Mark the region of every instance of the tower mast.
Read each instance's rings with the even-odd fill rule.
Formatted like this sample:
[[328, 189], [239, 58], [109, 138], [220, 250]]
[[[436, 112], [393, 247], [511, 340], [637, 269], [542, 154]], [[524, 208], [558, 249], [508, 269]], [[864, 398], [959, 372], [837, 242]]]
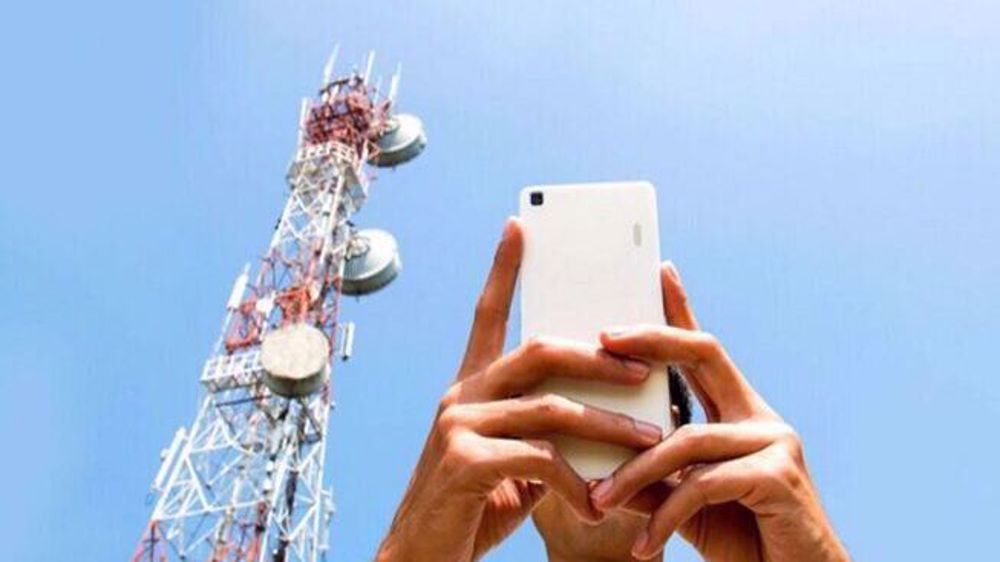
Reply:
[[246, 266], [237, 277], [227, 305], [220, 337], [200, 376], [205, 394], [193, 424], [179, 429], [166, 450], [151, 489], [157, 500], [132, 561], [282, 562], [323, 560], [328, 549], [328, 529], [333, 512], [332, 492], [323, 485], [328, 416], [333, 406], [331, 379], [332, 359], [351, 355], [354, 324], [337, 322], [340, 294], [365, 295], [390, 283], [401, 268], [394, 238], [379, 230], [357, 231], [350, 220], [368, 198], [371, 177], [366, 166], [396, 166], [420, 154], [426, 142], [419, 118], [393, 112], [398, 73], [392, 77], [391, 95], [382, 95], [370, 80], [374, 54], [369, 54], [363, 71], [334, 75], [336, 48], [325, 66], [320, 90], [316, 97], [303, 100], [299, 123], [298, 145], [287, 171], [288, 197], [267, 248], [256, 267]]

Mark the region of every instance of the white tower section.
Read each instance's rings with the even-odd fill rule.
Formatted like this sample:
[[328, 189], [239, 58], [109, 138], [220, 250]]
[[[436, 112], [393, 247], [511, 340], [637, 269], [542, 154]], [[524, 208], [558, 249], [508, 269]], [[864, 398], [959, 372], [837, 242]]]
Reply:
[[[384, 286], [365, 281], [373, 276], [391, 281], [399, 267], [394, 240], [389, 247], [371, 248], [377, 239], [356, 237], [350, 218], [364, 205], [370, 188], [366, 165], [396, 165], [417, 156], [426, 142], [422, 129], [405, 116], [402, 124], [392, 112], [398, 73], [392, 77], [392, 97], [384, 97], [369, 83], [373, 58], [370, 54], [363, 71], [333, 78], [336, 49], [326, 66], [318, 98], [303, 100], [298, 147], [287, 171], [289, 195], [267, 249], [256, 268], [248, 267], [238, 276], [229, 299], [221, 336], [200, 377], [206, 393], [193, 424], [176, 432], [152, 485], [157, 502], [132, 561], [317, 561], [325, 558], [333, 506], [331, 491], [323, 486], [328, 414], [332, 408], [331, 370], [333, 356], [350, 356], [354, 324], [338, 325], [338, 302], [344, 286], [351, 286], [351, 294], [364, 294]], [[393, 255], [379, 263], [395, 264], [392, 271], [367, 271], [360, 260], [388, 253]]]

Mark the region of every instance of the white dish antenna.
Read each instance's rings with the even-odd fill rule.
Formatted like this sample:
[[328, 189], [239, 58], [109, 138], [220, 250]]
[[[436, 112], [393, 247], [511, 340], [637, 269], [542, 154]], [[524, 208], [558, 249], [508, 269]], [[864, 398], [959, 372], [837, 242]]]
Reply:
[[414, 115], [399, 113], [389, 118], [386, 130], [376, 143], [379, 148], [379, 153], [370, 160], [371, 164], [380, 167], [394, 167], [407, 162], [417, 157], [425, 148], [427, 140], [422, 121]]
[[276, 394], [286, 397], [299, 397], [311, 394], [320, 388], [329, 375], [329, 360], [330, 346], [326, 335], [319, 329], [307, 324], [300, 323], [288, 325], [269, 332], [262, 339], [260, 351], [260, 362], [264, 369], [264, 383]]
[[385, 231], [377, 229], [365, 229], [355, 233], [349, 243], [347, 257], [341, 282], [341, 292], [346, 295], [361, 296], [370, 294], [384, 287], [396, 278], [402, 267], [397, 243], [393, 236]]

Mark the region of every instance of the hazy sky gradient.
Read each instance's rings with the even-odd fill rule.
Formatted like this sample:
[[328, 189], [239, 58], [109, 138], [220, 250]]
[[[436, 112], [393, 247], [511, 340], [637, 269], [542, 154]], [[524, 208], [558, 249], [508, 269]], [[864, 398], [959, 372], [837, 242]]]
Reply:
[[[197, 378], [216, 335], [234, 275], [264, 249], [285, 195], [284, 172], [295, 142], [298, 99], [316, 88], [331, 44], [341, 42], [342, 61], [358, 61], [373, 47], [383, 74], [403, 63], [400, 107], [424, 118], [431, 143], [417, 162], [380, 175], [358, 224], [390, 228], [400, 241], [405, 270], [394, 286], [343, 311], [358, 327], [354, 360], [335, 368], [336, 399], [328, 466], [339, 510], [332, 528], [333, 562], [369, 559], [400, 497], [436, 403], [458, 363], [472, 307], [504, 218], [516, 210], [516, 193], [525, 184], [643, 178], [659, 186], [663, 252], [680, 266], [703, 324], [720, 337], [752, 382], [804, 437], [813, 473], [836, 526], [857, 560], [979, 560], [994, 553], [1000, 467], [996, 433], [1000, 402], [995, 355], [1000, 328], [1000, 8], [988, 1], [646, 2], [213, 2], [21, 3], [6, 8], [0, 31], [3, 186], [0, 190], [0, 291], [7, 299], [0, 320], [0, 376], [3, 503], [4, 557], [11, 560], [123, 560], [130, 556], [151, 509], [143, 502], [163, 448], [179, 426], [192, 421], [201, 392]], [[540, 560], [541, 542], [528, 524], [493, 557], [497, 560]], [[696, 559], [675, 541], [669, 548], [672, 560]]]

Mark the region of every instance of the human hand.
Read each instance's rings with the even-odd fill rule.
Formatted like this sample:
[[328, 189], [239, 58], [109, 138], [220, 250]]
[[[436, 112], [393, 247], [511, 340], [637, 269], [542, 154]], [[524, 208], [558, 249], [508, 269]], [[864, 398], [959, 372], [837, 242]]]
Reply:
[[573, 377], [630, 385], [640, 384], [649, 374], [648, 364], [615, 356], [594, 346], [551, 340], [533, 340], [502, 357], [506, 325], [523, 247], [522, 234], [516, 220], [508, 221], [490, 274], [477, 306], [468, 346], [456, 380], [444, 396], [424, 448], [390, 530], [379, 549], [378, 560], [407, 561], [473, 561], [511, 534], [549, 489], [564, 499], [579, 517], [596, 522], [602, 515], [591, 507], [588, 486], [572, 469], [544, 436], [560, 433], [641, 449], [659, 442], [662, 430], [624, 415], [586, 406], [556, 395], [532, 396], [531, 390], [550, 376]]
[[850, 560], [834, 532], [808, 473], [800, 437], [757, 394], [715, 338], [699, 330], [676, 269], [669, 264], [663, 277], [666, 292], [675, 296], [665, 300], [670, 326], [639, 326], [611, 329], [602, 334], [601, 343], [609, 352], [679, 365], [705, 411], [709, 423], [685, 425], [620, 468], [592, 490], [593, 505], [603, 511], [621, 507], [651, 515], [647, 526], [636, 539], [631, 552], [637, 559], [656, 557], [674, 531], [678, 532], [709, 561], [825, 562]]

